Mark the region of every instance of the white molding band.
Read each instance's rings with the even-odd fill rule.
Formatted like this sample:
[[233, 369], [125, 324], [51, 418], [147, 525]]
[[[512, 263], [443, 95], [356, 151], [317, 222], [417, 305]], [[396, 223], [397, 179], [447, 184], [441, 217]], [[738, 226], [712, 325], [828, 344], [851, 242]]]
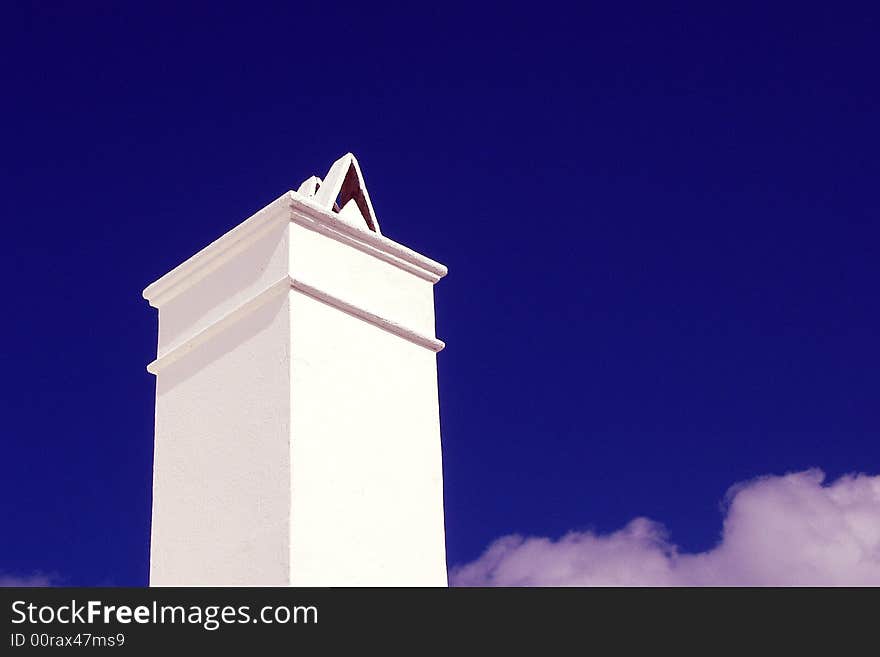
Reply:
[[272, 284], [185, 341], [167, 351], [147, 365], [147, 371], [153, 374], [157, 374], [163, 369], [174, 362], [187, 355], [201, 345], [225, 330], [241, 319], [253, 312], [273, 298], [289, 288], [289, 278], [285, 277]]
[[158, 308], [183, 292], [241, 252], [264, 235], [274, 226], [282, 225], [289, 220], [289, 210], [282, 196], [263, 208], [248, 219], [223, 235], [154, 282], [144, 289], [143, 296], [153, 307]]
[[294, 192], [290, 192], [291, 221], [342, 243], [353, 247], [416, 275], [434, 284], [448, 273], [447, 267], [379, 234], [350, 225], [333, 213], [315, 205]]
[[289, 191], [145, 288], [143, 295], [153, 307], [159, 307], [183, 292], [246, 248], [266, 233], [273, 226], [291, 221], [347, 245], [351, 246], [433, 283], [448, 274], [445, 266], [379, 234], [349, 225], [336, 214], [318, 206], [296, 192]]
[[429, 337], [421, 333], [385, 318], [377, 314], [328, 293], [295, 278], [290, 278], [291, 288], [351, 315], [434, 352], [439, 352], [445, 347], [445, 343], [438, 339]]
[[445, 343], [438, 339], [427, 336], [419, 332], [385, 318], [376, 313], [326, 292], [293, 277], [285, 276], [269, 286], [181, 344], [172, 348], [147, 365], [147, 371], [155, 375], [159, 374], [163, 369], [194, 351], [197, 347], [211, 339], [254, 311], [285, 290], [294, 290], [413, 343], [436, 353], [445, 348]]

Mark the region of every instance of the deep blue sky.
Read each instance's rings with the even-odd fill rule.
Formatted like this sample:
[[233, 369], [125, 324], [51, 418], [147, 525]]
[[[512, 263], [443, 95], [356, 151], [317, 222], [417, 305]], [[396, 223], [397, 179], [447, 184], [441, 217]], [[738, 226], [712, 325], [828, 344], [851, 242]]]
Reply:
[[154, 382], [144, 367], [155, 355], [156, 315], [140, 295], [146, 285], [283, 192], [350, 150], [358, 155], [385, 234], [450, 266], [437, 288], [438, 335], [449, 345], [439, 356], [449, 563], [471, 561], [493, 538], [512, 532], [556, 536], [570, 529], [615, 530], [638, 514], [662, 521], [683, 550], [707, 549], [719, 538], [722, 499], [728, 486], [742, 479], [816, 466], [833, 476], [852, 471], [878, 473], [880, 330], [877, 291], [880, 268], [878, 14], [790, 5], [783, 11], [741, 6], [675, 9], [604, 3], [578, 10], [551, 5], [417, 3], [409, 7], [314, 10], [315, 4], [147, 3], [6, 3], [0, 22], [3, 258], [2, 447], [0, 466], [0, 573], [51, 572], [66, 583], [143, 585], [147, 582]]

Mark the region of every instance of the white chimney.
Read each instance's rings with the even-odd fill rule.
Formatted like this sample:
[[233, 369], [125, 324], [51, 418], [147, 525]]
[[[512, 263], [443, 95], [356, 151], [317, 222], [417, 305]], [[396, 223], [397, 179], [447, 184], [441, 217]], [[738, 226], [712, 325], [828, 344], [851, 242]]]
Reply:
[[442, 265], [382, 236], [357, 160], [350, 153], [334, 163], [324, 182], [315, 176], [273, 202], [146, 288], [143, 295], [159, 312], [158, 354], [147, 369], [157, 377], [150, 574], [151, 585], [440, 586], [447, 585], [436, 355], [445, 345], [434, 336], [433, 286], [448, 270]]

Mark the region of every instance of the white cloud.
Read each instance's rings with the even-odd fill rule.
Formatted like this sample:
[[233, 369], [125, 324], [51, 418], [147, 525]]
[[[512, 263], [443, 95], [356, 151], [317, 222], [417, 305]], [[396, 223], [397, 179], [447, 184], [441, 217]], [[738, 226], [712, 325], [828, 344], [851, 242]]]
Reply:
[[7, 587], [46, 587], [56, 585], [56, 578], [48, 574], [37, 572], [27, 576], [22, 576], [0, 573], [0, 588]]
[[556, 540], [512, 535], [495, 540], [478, 560], [451, 570], [451, 584], [458, 586], [684, 586], [688, 585], [789, 586], [880, 585], [880, 476], [849, 475], [825, 486], [822, 471], [812, 470], [780, 476], [768, 476], [734, 486], [728, 493], [722, 537], [718, 545], [705, 553], [683, 554], [671, 543], [663, 526], [646, 518], [636, 518], [620, 530], [603, 536], [588, 532], [572, 532]]

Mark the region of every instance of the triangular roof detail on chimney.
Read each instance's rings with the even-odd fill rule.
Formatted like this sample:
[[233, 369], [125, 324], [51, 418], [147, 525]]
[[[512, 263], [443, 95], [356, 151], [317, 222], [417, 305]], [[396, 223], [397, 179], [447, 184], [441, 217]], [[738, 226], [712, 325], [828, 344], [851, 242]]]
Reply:
[[329, 211], [337, 213], [341, 218], [354, 225], [364, 228], [381, 235], [379, 224], [368, 193], [358, 161], [352, 153], [348, 153], [333, 164], [323, 181], [318, 176], [312, 176], [300, 185], [298, 193], [312, 199], [315, 203]]

